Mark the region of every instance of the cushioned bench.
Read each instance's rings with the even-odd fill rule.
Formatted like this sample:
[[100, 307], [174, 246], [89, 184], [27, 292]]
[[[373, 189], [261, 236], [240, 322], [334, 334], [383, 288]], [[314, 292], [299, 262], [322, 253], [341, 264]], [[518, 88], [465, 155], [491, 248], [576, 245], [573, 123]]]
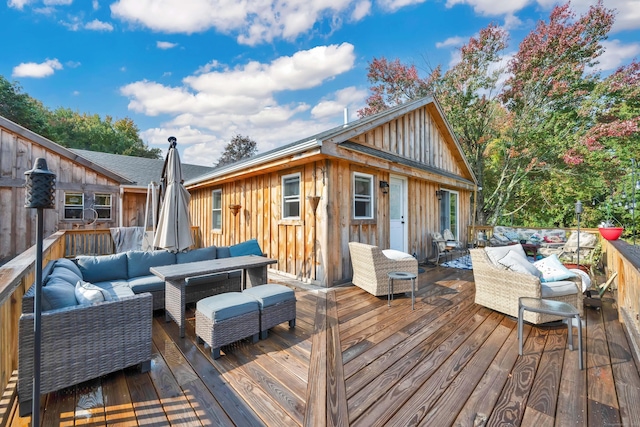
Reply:
[[196, 337], [199, 342], [203, 341], [210, 346], [213, 358], [216, 359], [220, 357], [220, 348], [224, 346], [247, 337], [252, 337], [253, 344], [257, 342], [260, 330], [260, 316], [259, 305], [256, 299], [248, 295], [238, 292], [229, 292], [204, 298], [196, 303]]
[[268, 335], [268, 329], [280, 324], [288, 321], [290, 329], [295, 327], [296, 311], [296, 301], [294, 291], [286, 286], [275, 284], [267, 284], [254, 287], [244, 290], [242, 294], [249, 295], [258, 301], [260, 308], [260, 339], [266, 339]]

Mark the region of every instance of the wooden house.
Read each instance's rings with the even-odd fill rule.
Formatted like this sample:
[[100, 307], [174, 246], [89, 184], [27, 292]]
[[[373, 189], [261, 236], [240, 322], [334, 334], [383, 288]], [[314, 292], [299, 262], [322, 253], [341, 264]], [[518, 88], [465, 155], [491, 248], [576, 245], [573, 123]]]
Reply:
[[[164, 159], [152, 159], [65, 148], [0, 116], [0, 264], [35, 244], [35, 211], [24, 209], [24, 173], [32, 168], [36, 158], [45, 157], [49, 170], [56, 174], [56, 209], [45, 211], [45, 236], [62, 229], [107, 229], [113, 227], [143, 226], [146, 209], [148, 183], [160, 181]], [[183, 164], [183, 174], [186, 180], [213, 170], [211, 167]]]
[[471, 196], [477, 185], [476, 179], [438, 103], [432, 98], [425, 98], [395, 107], [371, 117], [367, 117], [215, 170], [185, 183], [192, 196], [190, 206], [193, 225], [200, 226], [204, 244], [227, 245], [255, 237], [266, 255], [278, 260], [277, 270], [284, 275], [329, 287], [349, 280], [352, 276], [348, 246], [348, 241], [357, 241], [408, 252], [423, 260], [432, 254], [431, 232], [451, 229], [461, 242], [466, 243], [466, 231], [472, 220]]

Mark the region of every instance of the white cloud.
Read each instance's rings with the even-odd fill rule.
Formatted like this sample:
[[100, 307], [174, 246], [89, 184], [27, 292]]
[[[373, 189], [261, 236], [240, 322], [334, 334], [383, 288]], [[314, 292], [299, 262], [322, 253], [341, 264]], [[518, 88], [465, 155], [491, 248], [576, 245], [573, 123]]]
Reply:
[[9, 0], [7, 4], [8, 4], [9, 7], [21, 10], [25, 7], [24, 6], [28, 5], [34, 1], [32, 0]]
[[604, 71], [614, 70], [628, 62], [635, 57], [640, 56], [640, 43], [623, 44], [620, 40], [615, 39], [613, 40], [606, 40], [601, 43], [605, 50], [599, 59], [599, 64], [595, 65], [595, 70]]
[[72, 93], [73, 96], [79, 96], [80, 94], [81, 93], [77, 90], [74, 90]]
[[84, 28], [89, 30], [102, 31], [113, 31], [113, 27], [110, 23], [99, 21], [101, 20], [95, 19], [94, 20], [84, 25]]
[[43, 2], [45, 6], [56, 6], [60, 5], [64, 6], [71, 5], [73, 2], [73, 0], [44, 0]]
[[[151, 116], [166, 115], [170, 117], [161, 127], [144, 131], [143, 138], [149, 144], [156, 141], [164, 147], [170, 130], [184, 144], [190, 146], [184, 150], [186, 161], [201, 164], [214, 164], [229, 140], [237, 133], [248, 135], [258, 143], [258, 149], [263, 152], [340, 124], [342, 120], [342, 109], [348, 105], [358, 109], [368, 93], [350, 87], [336, 93], [316, 106], [313, 120], [308, 119], [311, 106], [304, 102], [278, 103], [276, 95], [300, 89], [319, 87], [324, 83], [353, 68], [355, 59], [352, 45], [346, 43], [341, 45], [322, 46], [277, 58], [267, 63], [251, 61], [233, 68], [210, 62], [191, 75], [184, 78], [181, 86], [167, 86], [157, 82], [144, 80], [131, 83], [121, 88], [121, 94], [128, 97], [130, 110]], [[333, 110], [339, 114], [329, 114]]]
[[176, 43], [169, 42], [163, 41], [157, 41], [156, 43], [156, 47], [164, 50], [173, 48], [179, 45]]
[[57, 59], [47, 60], [42, 63], [22, 63], [13, 68], [12, 77], [25, 77], [40, 78], [47, 77], [54, 74], [55, 70], [62, 70], [63, 68], [62, 64]]
[[81, 66], [81, 63], [77, 61], [67, 61], [65, 64], [66, 67], [71, 68], [77, 68]]
[[523, 23], [522, 22], [518, 17], [512, 14], [507, 14], [504, 19], [504, 23], [503, 28], [507, 31], [521, 27]]
[[277, 38], [292, 40], [301, 34], [310, 31], [318, 21], [325, 19], [332, 25], [340, 25], [342, 18], [361, 19], [370, 9], [370, 0], [291, 0], [287, 1], [253, 0], [242, 1], [228, 0], [191, 0], [187, 2], [180, 0], [118, 0], [110, 6], [113, 17], [125, 21], [146, 27], [155, 31], [190, 34], [205, 31], [213, 28], [223, 33], [235, 35], [240, 44], [253, 45], [264, 42], [270, 42]]
[[513, 0], [507, 1], [485, 0], [447, 0], [446, 6], [450, 8], [459, 4], [466, 4], [472, 7], [476, 13], [486, 16], [497, 16], [511, 14], [521, 10], [531, 2], [531, 0]]
[[98, 10], [100, 6], [98, 0], [92, 0], [92, 6], [93, 10]]
[[399, 9], [410, 5], [423, 3], [426, 0], [380, 0], [376, 3], [385, 10], [394, 11]]
[[351, 15], [351, 21], [358, 21], [362, 19], [366, 16], [370, 14], [371, 8], [371, 2], [368, 0], [364, 0], [359, 2], [355, 5], [354, 9]]
[[207, 73], [214, 69], [218, 68], [222, 65], [217, 60], [213, 60], [203, 66], [199, 67], [195, 72], [195, 74], [200, 74]]
[[460, 47], [470, 40], [469, 39], [468, 37], [466, 38], [460, 36], [456, 36], [454, 37], [450, 37], [445, 40], [446, 41], [436, 43], [436, 48], [441, 49], [439, 48], [456, 47]]
[[[611, 9], [615, 9], [616, 14], [612, 32], [617, 32], [625, 30], [635, 30], [640, 29], [640, 0], [603, 0], [604, 7]], [[596, 2], [592, 0], [571, 0], [571, 8], [580, 14], [586, 13], [591, 6]], [[554, 5], [549, 0], [538, 0], [538, 3], [549, 8]]]
[[344, 109], [347, 108], [349, 113], [348, 118], [349, 121], [357, 117], [357, 110], [361, 108], [365, 105], [365, 101], [368, 95], [368, 91], [351, 86], [337, 91], [329, 97], [320, 101], [311, 111], [312, 118], [321, 119], [326, 118], [339, 119], [343, 117]]

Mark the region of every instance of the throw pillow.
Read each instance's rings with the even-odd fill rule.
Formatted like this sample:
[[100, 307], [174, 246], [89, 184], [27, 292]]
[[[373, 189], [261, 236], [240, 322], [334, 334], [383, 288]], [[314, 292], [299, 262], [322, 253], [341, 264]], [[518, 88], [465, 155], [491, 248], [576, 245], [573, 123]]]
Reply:
[[509, 270], [521, 273], [530, 274], [539, 278], [542, 276], [541, 272], [531, 263], [527, 259], [523, 259], [521, 255], [513, 251], [508, 251], [505, 257], [501, 258], [498, 262], [504, 266]]
[[74, 292], [74, 285], [59, 277], [47, 281], [46, 285], [42, 286], [42, 307], [43, 311], [53, 310], [70, 306], [74, 306], [78, 304]]
[[76, 263], [69, 259], [61, 258], [57, 260], [54, 266], [56, 268], [65, 268], [73, 272], [77, 275], [81, 277], [82, 277], [82, 274], [79, 268]]
[[112, 298], [108, 291], [97, 286], [91, 283], [80, 280], [76, 283], [75, 290], [75, 296], [79, 304], [84, 305], [92, 304], [97, 302], [110, 301], [112, 300]]
[[505, 257], [509, 251], [513, 251], [517, 254], [521, 256], [524, 260], [528, 260], [521, 244], [516, 244], [514, 245], [503, 246], [493, 247], [486, 247], [485, 250], [492, 263], [497, 266], [502, 267], [502, 266], [499, 262], [499, 260]]
[[568, 269], [561, 263], [556, 254], [554, 254], [535, 262], [533, 264], [537, 269], [541, 271], [542, 275], [541, 281], [546, 282], [561, 281], [575, 276], [575, 274]]

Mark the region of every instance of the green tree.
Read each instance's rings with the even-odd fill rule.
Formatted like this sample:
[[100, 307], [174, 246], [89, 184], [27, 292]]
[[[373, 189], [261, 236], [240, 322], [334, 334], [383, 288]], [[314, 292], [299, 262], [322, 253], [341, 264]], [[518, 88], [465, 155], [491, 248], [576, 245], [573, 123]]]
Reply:
[[22, 92], [22, 87], [16, 82], [10, 82], [0, 74], [0, 115], [12, 121], [41, 135], [45, 135], [47, 127], [47, 110], [41, 103]]
[[240, 160], [252, 157], [257, 153], [257, 143], [248, 136], [243, 136], [237, 133], [226, 146], [224, 151], [220, 158], [214, 167], [218, 167], [233, 163]]

